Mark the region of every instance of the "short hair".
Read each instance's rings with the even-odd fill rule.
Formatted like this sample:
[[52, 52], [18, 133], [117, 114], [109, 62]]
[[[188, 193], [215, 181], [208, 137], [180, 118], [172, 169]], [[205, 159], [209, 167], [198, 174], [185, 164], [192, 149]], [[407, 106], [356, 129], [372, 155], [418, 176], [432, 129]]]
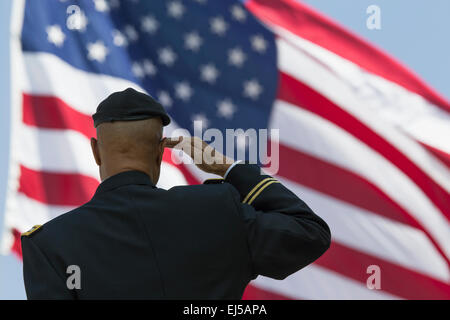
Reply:
[[134, 121], [121, 121], [107, 122], [100, 124], [97, 128], [97, 137], [100, 150], [104, 151], [108, 154], [119, 154], [124, 156], [137, 157], [144, 157], [157, 152], [159, 144], [162, 138], [162, 132], [163, 128], [161, 119], [157, 117], [147, 119]]

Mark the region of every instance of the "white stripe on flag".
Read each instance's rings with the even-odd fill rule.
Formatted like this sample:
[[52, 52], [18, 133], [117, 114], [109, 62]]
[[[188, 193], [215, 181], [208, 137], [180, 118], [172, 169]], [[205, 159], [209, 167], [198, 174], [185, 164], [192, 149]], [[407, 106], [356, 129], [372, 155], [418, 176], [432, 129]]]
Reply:
[[94, 178], [99, 180], [99, 174], [98, 169], [93, 157], [88, 139], [80, 133], [72, 130], [58, 130], [33, 127], [23, 124], [20, 133], [20, 144], [17, 146], [20, 163], [28, 168], [38, 171], [44, 171], [60, 173], [80, 173]]

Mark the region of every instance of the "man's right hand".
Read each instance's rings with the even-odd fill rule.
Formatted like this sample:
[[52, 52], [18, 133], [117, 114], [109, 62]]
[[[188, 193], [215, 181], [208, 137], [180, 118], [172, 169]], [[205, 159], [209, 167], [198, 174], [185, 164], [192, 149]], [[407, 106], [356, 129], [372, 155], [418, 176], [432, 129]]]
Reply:
[[164, 138], [164, 147], [178, 149], [182, 150], [192, 158], [197, 166], [198, 167], [205, 172], [219, 175], [223, 177], [228, 169], [234, 161], [233, 159], [227, 157], [216, 150], [198, 137], [180, 137], [176, 138]]

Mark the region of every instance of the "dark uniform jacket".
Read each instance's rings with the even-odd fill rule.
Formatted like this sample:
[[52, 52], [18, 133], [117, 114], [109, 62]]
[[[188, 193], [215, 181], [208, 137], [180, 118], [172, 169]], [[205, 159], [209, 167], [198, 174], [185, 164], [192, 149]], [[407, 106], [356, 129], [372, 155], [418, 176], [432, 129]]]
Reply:
[[[23, 267], [26, 292], [29, 299], [240, 299], [247, 284], [259, 275], [282, 279], [311, 263], [324, 253], [330, 245], [330, 231], [326, 223], [320, 218], [300, 199], [276, 180], [266, 175], [262, 175], [258, 165], [240, 164], [232, 168], [225, 180], [208, 181], [202, 185], [173, 187], [169, 190], [160, 189], [154, 186], [147, 175], [138, 171], [123, 172], [109, 178], [101, 183], [92, 199], [84, 205], [22, 235]], [[81, 289], [68, 289], [67, 279], [73, 272], [71, 265], [79, 266]]]

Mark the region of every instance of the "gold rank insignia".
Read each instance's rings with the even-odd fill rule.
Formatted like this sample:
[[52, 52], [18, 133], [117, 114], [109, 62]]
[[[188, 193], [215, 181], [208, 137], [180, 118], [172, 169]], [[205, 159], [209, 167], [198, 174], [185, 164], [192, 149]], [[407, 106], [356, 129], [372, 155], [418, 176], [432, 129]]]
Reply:
[[281, 183], [275, 179], [271, 177], [268, 177], [259, 182], [247, 195], [242, 202], [244, 203], [251, 204], [261, 192], [265, 189], [270, 185], [274, 183]]
[[21, 234], [21, 236], [28, 236], [30, 235], [42, 227], [42, 225], [36, 225], [34, 226], [29, 230], [28, 231]]

